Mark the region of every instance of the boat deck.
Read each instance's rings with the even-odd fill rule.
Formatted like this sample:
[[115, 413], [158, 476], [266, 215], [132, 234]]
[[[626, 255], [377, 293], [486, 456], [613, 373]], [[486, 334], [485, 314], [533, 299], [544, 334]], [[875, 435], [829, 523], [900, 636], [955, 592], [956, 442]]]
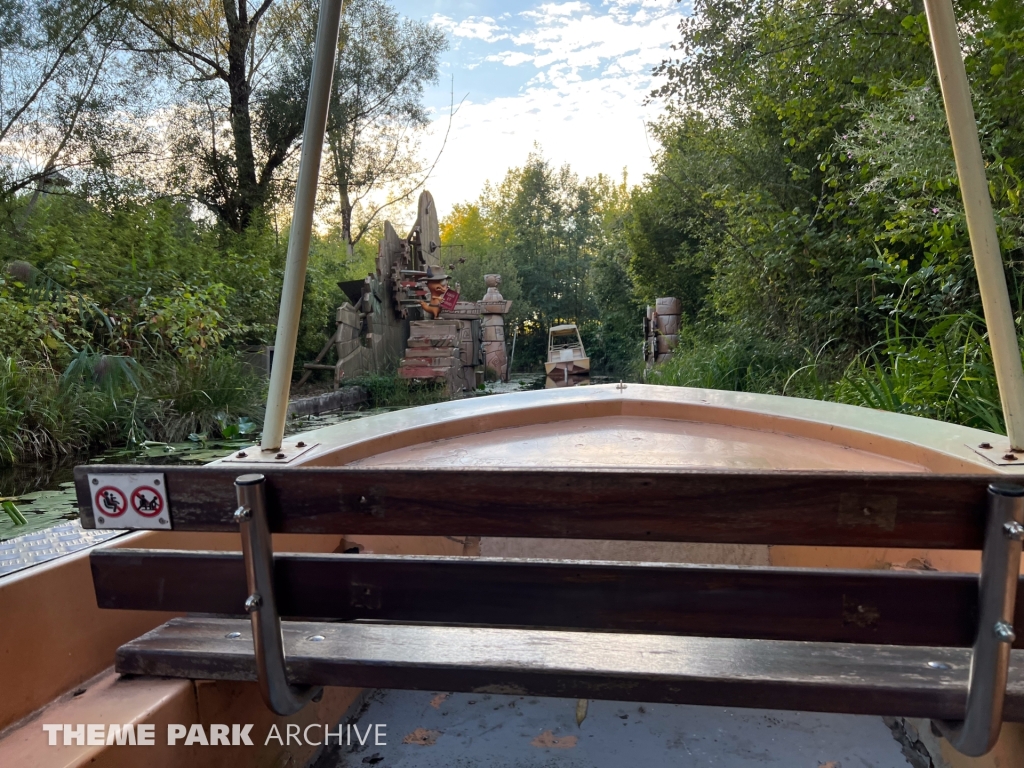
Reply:
[[714, 766], [722, 768], [902, 768], [913, 766], [883, 719], [875, 717], [623, 702], [590, 701], [581, 727], [576, 724], [577, 700], [479, 694], [379, 690], [368, 693], [352, 722], [363, 734], [368, 726], [382, 724], [386, 745], [374, 745], [372, 735], [364, 745], [334, 746], [322, 753], [314, 768], [458, 768], [466, 765], [493, 768], [622, 768], [627, 765], [648, 768], [681, 768]]

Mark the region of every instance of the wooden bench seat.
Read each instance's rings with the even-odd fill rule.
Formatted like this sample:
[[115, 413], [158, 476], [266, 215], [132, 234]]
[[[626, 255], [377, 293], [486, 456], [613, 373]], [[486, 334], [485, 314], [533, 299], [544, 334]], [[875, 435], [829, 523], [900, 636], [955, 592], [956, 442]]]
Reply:
[[[288, 679], [299, 684], [453, 691], [584, 698], [957, 719], [965, 717], [970, 649], [934, 648], [586, 632], [361, 623], [284, 622]], [[247, 619], [184, 618], [174, 620], [118, 649], [117, 668], [122, 673], [207, 679], [256, 680], [251, 628]], [[1024, 651], [1014, 651], [1004, 719], [1024, 722]]]
[[[189, 613], [118, 649], [116, 667], [122, 673], [206, 679], [259, 680], [264, 701], [281, 715], [297, 711], [324, 685], [486, 692], [926, 717], [970, 755], [991, 749], [1003, 720], [1024, 721], [1024, 649], [1012, 626], [1024, 626], [1024, 591], [1019, 590], [1020, 539], [1024, 538], [1024, 490], [981, 476], [732, 470], [401, 470], [277, 467], [240, 477], [237, 467], [81, 467], [75, 473], [84, 526], [96, 525], [91, 493], [144, 474], [167, 490], [163, 522], [175, 531], [239, 531], [244, 553], [100, 550], [90, 557], [97, 602], [104, 607]], [[982, 549], [982, 574], [868, 571], [547, 560], [272, 553], [271, 533], [491, 536], [838, 546]]]

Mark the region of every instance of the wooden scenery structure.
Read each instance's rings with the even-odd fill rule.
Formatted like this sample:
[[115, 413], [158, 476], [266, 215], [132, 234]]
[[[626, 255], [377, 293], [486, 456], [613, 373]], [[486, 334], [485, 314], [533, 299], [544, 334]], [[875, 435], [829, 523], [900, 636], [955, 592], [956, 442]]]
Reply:
[[[312, 362], [305, 363], [300, 386], [317, 370], [331, 370], [336, 389], [344, 378], [352, 379], [364, 374], [397, 371], [404, 378], [440, 382], [452, 397], [475, 388], [487, 367], [504, 380], [508, 380], [504, 346], [503, 317], [512, 306], [497, 291], [501, 276], [489, 275], [484, 279], [488, 290], [481, 302], [458, 301], [458, 292], [449, 287], [442, 265], [438, 214], [432, 195], [424, 190], [418, 198], [416, 222], [406, 237], [400, 237], [391, 222], [386, 220], [374, 271], [362, 279], [339, 283], [349, 300], [336, 310], [336, 330]], [[337, 358], [334, 364], [321, 363], [332, 347]], [[435, 286], [436, 296], [431, 295], [431, 286]]]
[[678, 344], [678, 335], [680, 327], [681, 301], [674, 297], [657, 298], [654, 306], [647, 306], [643, 321], [644, 343], [644, 356], [647, 367], [667, 361]]

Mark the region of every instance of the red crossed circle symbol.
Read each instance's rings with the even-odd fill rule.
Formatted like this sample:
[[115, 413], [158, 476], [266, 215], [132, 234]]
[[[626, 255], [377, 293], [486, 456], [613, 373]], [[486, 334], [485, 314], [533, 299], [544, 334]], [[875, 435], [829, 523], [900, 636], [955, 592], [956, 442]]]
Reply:
[[[155, 517], [163, 511], [164, 505], [163, 497], [156, 489], [149, 486], [142, 486], [134, 490], [131, 495], [131, 500], [132, 508], [140, 515], [148, 518]], [[152, 497], [147, 496], [147, 491]]]
[[108, 517], [118, 517], [125, 513], [128, 507], [128, 501], [123, 491], [116, 487], [112, 486], [105, 486], [97, 490], [94, 499], [95, 507]]

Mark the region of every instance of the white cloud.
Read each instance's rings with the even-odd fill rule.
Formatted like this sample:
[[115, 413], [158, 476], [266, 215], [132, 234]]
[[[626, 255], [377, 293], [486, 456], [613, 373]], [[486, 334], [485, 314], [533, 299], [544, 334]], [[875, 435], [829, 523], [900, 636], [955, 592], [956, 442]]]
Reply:
[[446, 16], [436, 14], [431, 18], [431, 23], [443, 29], [456, 37], [481, 40], [489, 43], [506, 39], [510, 36], [491, 17], [470, 17], [458, 22]]
[[[487, 181], [500, 182], [508, 168], [523, 163], [536, 142], [546, 156], [554, 165], [569, 163], [580, 176], [592, 176], [603, 173], [617, 176], [625, 168], [629, 168], [630, 178], [637, 182], [650, 168], [650, 155], [654, 147], [648, 143], [644, 122], [656, 116], [659, 108], [642, 104], [649, 89], [645, 78], [623, 77], [608, 81], [594, 79], [580, 81], [565, 89], [535, 87], [515, 96], [495, 99], [486, 103], [464, 103], [453, 119], [445, 150], [427, 186], [433, 192], [443, 215], [454, 203], [474, 199]], [[432, 134], [424, 146], [429, 157], [436, 156], [449, 123], [446, 115], [435, 120]]]
[[[635, 182], [650, 169], [650, 155], [656, 148], [649, 143], [644, 123], [656, 117], [661, 107], [644, 103], [656, 84], [650, 70], [670, 55], [669, 46], [677, 40], [681, 5], [673, 0], [594, 0], [590, 3], [573, 0], [560, 3], [545, 3], [514, 15], [503, 14], [498, 18], [472, 16], [460, 21], [438, 15], [433, 19], [457, 38], [480, 40], [488, 45], [463, 54], [465, 69], [487, 66], [504, 82], [512, 79], [515, 91], [487, 101], [469, 99], [453, 118], [447, 146], [428, 184], [443, 212], [455, 203], [475, 198], [486, 181], [499, 182], [509, 167], [521, 164], [537, 142], [553, 165], [568, 163], [581, 175], [620, 174], [625, 166]], [[425, 155], [433, 161], [448, 127], [447, 110], [435, 120], [429, 139], [424, 142]]]
[[536, 58], [532, 55], [519, 51], [504, 51], [500, 53], [487, 56], [485, 60], [488, 61], [499, 62], [507, 66], [517, 66], [524, 63], [532, 61]]

